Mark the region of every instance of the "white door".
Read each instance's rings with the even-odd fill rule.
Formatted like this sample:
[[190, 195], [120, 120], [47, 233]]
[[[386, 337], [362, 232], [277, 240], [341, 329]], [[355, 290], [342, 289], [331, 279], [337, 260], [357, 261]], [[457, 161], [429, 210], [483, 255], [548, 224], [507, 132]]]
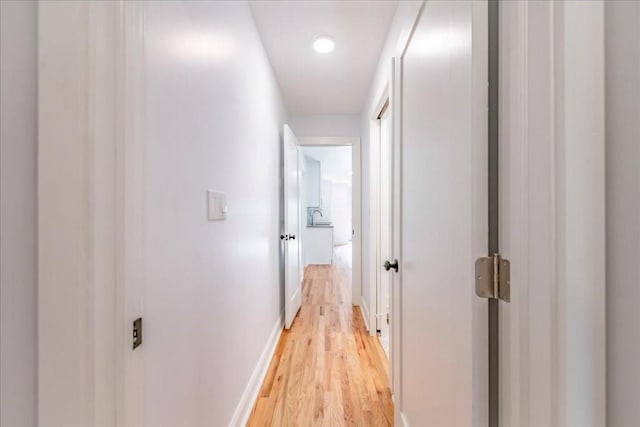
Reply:
[[284, 125], [284, 136], [283, 140], [284, 150], [284, 229], [281, 237], [284, 243], [285, 265], [285, 328], [289, 329], [301, 305], [301, 282], [302, 278], [300, 242], [300, 220], [301, 206], [300, 202], [301, 186], [301, 163], [299, 145], [297, 138], [288, 125]]
[[474, 261], [487, 253], [487, 3], [466, 1], [428, 1], [423, 4], [407, 47], [401, 57], [400, 116], [401, 138], [400, 180], [400, 262], [401, 310], [401, 361], [400, 376], [399, 402], [396, 406], [396, 423], [417, 426], [481, 426], [487, 424], [487, 301], [476, 297], [474, 289]]
[[385, 352], [389, 357], [390, 290], [391, 274], [395, 270], [384, 271], [383, 264], [387, 261], [393, 263], [391, 241], [391, 187], [392, 181], [391, 168], [392, 162], [391, 139], [391, 128], [390, 109], [386, 108], [380, 117], [379, 186], [380, 195], [379, 202], [379, 225], [378, 244], [379, 250], [378, 263], [379, 277], [377, 289], [377, 328], [380, 332], [380, 340]]

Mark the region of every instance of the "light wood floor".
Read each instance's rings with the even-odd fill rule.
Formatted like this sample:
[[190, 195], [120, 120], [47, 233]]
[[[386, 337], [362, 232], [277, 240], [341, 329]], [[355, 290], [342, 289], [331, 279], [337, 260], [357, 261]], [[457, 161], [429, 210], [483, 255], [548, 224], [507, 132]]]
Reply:
[[368, 335], [359, 308], [352, 307], [350, 294], [351, 284], [350, 264], [344, 249], [337, 249], [333, 266], [307, 266], [303, 283], [302, 307], [290, 330], [283, 332], [268, 372], [249, 420], [248, 426], [341, 426], [346, 425], [369, 426], [384, 426], [393, 424], [393, 405], [387, 377], [387, 359], [377, 338]]

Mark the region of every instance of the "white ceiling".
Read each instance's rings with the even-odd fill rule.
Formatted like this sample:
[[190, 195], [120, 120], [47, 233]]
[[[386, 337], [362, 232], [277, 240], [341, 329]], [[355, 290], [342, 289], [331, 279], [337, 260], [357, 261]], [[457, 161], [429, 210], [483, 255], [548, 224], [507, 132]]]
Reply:
[[[329, 1], [308, 0], [304, 1], [250, 1], [257, 27], [280, 86], [288, 112], [292, 115], [340, 114], [357, 114], [361, 112], [397, 5], [397, 1]], [[335, 38], [336, 46], [333, 52], [326, 54], [315, 53], [312, 46], [313, 38], [320, 34], [329, 34]]]

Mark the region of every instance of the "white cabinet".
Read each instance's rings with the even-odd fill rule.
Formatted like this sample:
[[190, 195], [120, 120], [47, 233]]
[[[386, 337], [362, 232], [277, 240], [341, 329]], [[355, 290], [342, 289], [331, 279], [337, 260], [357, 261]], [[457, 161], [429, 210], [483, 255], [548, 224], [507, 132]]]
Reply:
[[306, 229], [305, 238], [303, 243], [305, 255], [306, 264], [332, 264], [333, 250], [333, 226], [308, 226]]

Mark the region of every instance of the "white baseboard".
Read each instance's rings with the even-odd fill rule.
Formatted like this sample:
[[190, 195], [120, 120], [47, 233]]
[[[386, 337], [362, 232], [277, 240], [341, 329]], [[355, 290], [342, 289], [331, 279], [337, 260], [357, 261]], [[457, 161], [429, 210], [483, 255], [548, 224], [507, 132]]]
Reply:
[[359, 306], [362, 316], [364, 320], [365, 326], [369, 334], [371, 330], [369, 326], [369, 310], [365, 300], [363, 298]]
[[400, 413], [400, 418], [401, 422], [404, 427], [409, 427], [409, 423], [407, 422], [406, 418], [403, 413]]
[[276, 323], [269, 337], [265, 347], [261, 355], [237, 406], [229, 425], [235, 427], [240, 427], [246, 425], [256, 400], [274, 354], [283, 328], [283, 314], [281, 314]]

